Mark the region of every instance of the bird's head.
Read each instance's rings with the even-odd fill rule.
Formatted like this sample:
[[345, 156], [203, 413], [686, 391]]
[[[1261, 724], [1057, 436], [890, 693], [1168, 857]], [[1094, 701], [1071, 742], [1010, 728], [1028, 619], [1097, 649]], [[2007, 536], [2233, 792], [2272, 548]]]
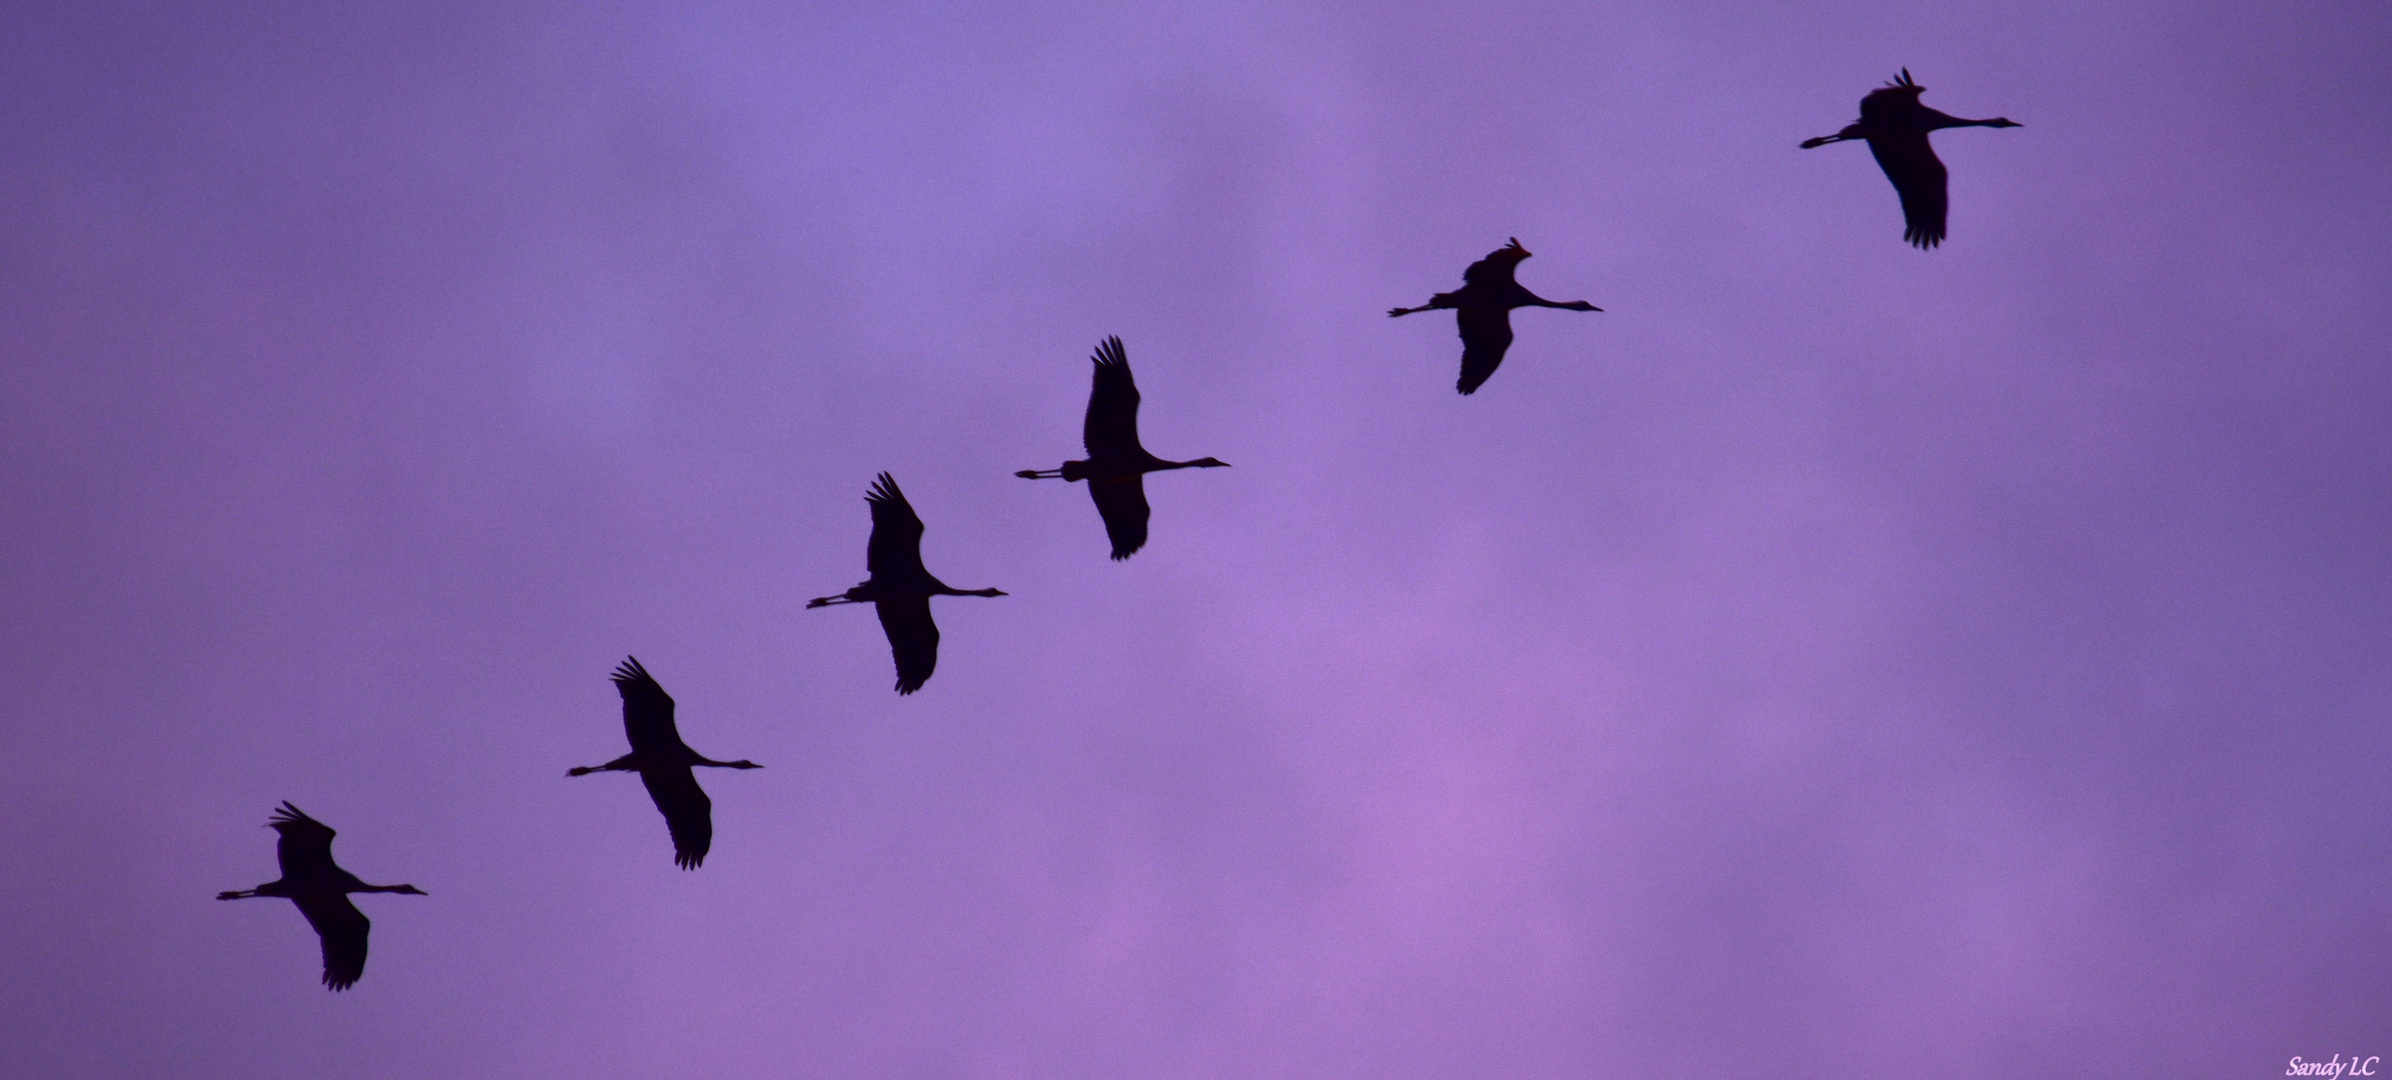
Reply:
[[381, 890], [385, 892], [420, 896], [429, 894], [410, 884], [401, 884]]
[[727, 767], [738, 769], [756, 769], [763, 766], [748, 760], [744, 759], [728, 763]]
[[1192, 462], [1192, 466], [1205, 468], [1218, 467], [1230, 467], [1229, 464], [1212, 457], [1206, 457]]
[[1996, 118], [1984, 122], [1982, 126], [2000, 128], [2020, 127], [2024, 125], [2006, 118]]

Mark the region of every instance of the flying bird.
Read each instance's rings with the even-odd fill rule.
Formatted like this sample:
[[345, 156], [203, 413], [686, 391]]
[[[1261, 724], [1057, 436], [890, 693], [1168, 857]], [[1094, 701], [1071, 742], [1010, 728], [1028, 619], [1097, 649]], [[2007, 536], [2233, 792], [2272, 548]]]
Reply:
[[928, 573], [919, 554], [924, 526], [889, 473], [881, 472], [866, 497], [874, 521], [867, 552], [868, 579], [838, 595], [813, 599], [806, 606], [810, 609], [841, 603], [873, 603], [890, 644], [897, 671], [896, 691], [903, 696], [919, 690], [931, 676], [936, 665], [939, 633], [930, 613], [929, 598], [935, 595], [994, 597], [1008, 595], [997, 589], [957, 590]]
[[636, 771], [667, 824], [674, 847], [676, 864], [689, 871], [699, 867], [709, 850], [713, 833], [710, 799], [693, 778], [692, 766], [756, 769], [762, 766], [747, 760], [724, 762], [705, 758], [687, 747], [676, 730], [673, 700], [633, 656], [618, 666], [610, 676], [623, 701], [624, 728], [633, 751], [600, 766], [570, 768], [569, 777], [604, 771]]
[[1915, 83], [1905, 67], [1896, 80], [1867, 94], [1860, 103], [1861, 119], [1832, 135], [1805, 140], [1799, 146], [1806, 149], [1841, 141], [1863, 139], [1899, 195], [1905, 218], [1904, 240], [1922, 250], [1933, 248], [1945, 240], [1948, 205], [1948, 171], [1930, 146], [1929, 133], [1940, 129], [1969, 126], [2003, 128], [2024, 126], [2007, 118], [1963, 119], [1924, 106], [1919, 99], [1926, 88]]
[[1090, 458], [1067, 461], [1056, 471], [1022, 470], [1014, 474], [1025, 479], [1061, 478], [1069, 482], [1085, 480], [1112, 545], [1111, 559], [1126, 560], [1147, 542], [1150, 509], [1144, 495], [1142, 478], [1144, 473], [1185, 468], [1227, 467], [1227, 463], [1208, 457], [1185, 462], [1159, 459], [1141, 447], [1137, 431], [1137, 413], [1141, 400], [1119, 336], [1112, 336], [1098, 346], [1092, 358], [1094, 366], [1092, 387], [1083, 427], [1083, 442]]
[[285, 801], [268, 823], [280, 834], [277, 848], [282, 877], [249, 890], [220, 892], [218, 900], [258, 897], [282, 897], [292, 900], [320, 937], [323, 960], [322, 984], [335, 992], [349, 988], [361, 977], [367, 955], [370, 922], [349, 900], [346, 894], [369, 892], [427, 895], [412, 885], [369, 885], [335, 864], [329, 847], [337, 832]]
[[1456, 309], [1460, 336], [1465, 346], [1457, 389], [1463, 395], [1470, 395], [1494, 373], [1514, 337], [1508, 312], [1515, 307], [1534, 306], [1589, 312], [1602, 310], [1585, 301], [1557, 302], [1538, 297], [1515, 281], [1517, 264], [1532, 255], [1513, 237], [1507, 244], [1464, 270], [1465, 286], [1456, 292], [1434, 294], [1426, 304], [1416, 307], [1390, 309], [1390, 318], [1433, 309]]

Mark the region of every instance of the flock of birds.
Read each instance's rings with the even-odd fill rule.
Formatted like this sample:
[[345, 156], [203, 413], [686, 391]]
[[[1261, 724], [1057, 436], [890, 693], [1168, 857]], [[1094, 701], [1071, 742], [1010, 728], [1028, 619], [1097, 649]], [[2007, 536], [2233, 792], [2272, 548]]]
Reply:
[[[1121, 339], [1112, 336], [1098, 346], [1082, 437], [1088, 458], [1066, 461], [1056, 470], [1019, 470], [1019, 478], [1085, 481], [1110, 541], [1112, 560], [1125, 560], [1146, 544], [1150, 512], [1142, 482], [1147, 472], [1228, 466], [1212, 457], [1177, 462], [1157, 457], [1142, 447], [1137, 431], [1138, 394]], [[872, 517], [866, 580], [840, 594], [813, 599], [806, 607], [873, 603], [894, 657], [900, 696], [922, 689], [935, 669], [940, 636], [929, 607], [931, 596], [1005, 596], [999, 589], [957, 590], [927, 572], [919, 548], [925, 526], [891, 475], [883, 471], [865, 496]], [[601, 772], [636, 772], [665, 820], [678, 867], [697, 869], [711, 848], [711, 801], [693, 777], [694, 766], [755, 770], [753, 761], [717, 761], [695, 753], [677, 733], [673, 700], [636, 658], [627, 658], [610, 676], [621, 698], [630, 752], [601, 765], [571, 768], [569, 777]], [[426, 894], [412, 885], [370, 885], [337, 866], [330, 853], [335, 831], [286, 801], [272, 816], [282, 877], [252, 889], [221, 892], [218, 900], [279, 896], [293, 901], [321, 939], [324, 986], [339, 992], [363, 975], [370, 921], [347, 899], [353, 893]], [[2021, 127], [2007, 118], [1973, 120], [1951, 116], [1921, 104], [1922, 88], [1905, 68], [1897, 79], [1863, 97], [1859, 120], [1836, 133], [1803, 141], [1805, 149], [1842, 141], [1864, 140], [1898, 194], [1905, 219], [1904, 240], [1924, 251], [1946, 239], [1948, 173], [1928, 142], [1931, 132], [1949, 127]], [[1516, 282], [1516, 267], [1531, 254], [1515, 239], [1465, 269], [1462, 289], [1436, 294], [1419, 307], [1390, 309], [1391, 318], [1429, 310], [1454, 310], [1464, 348], [1457, 390], [1469, 396], [1493, 375], [1513, 339], [1509, 312], [1525, 306], [1600, 312], [1586, 301], [1556, 302], [1537, 296]]]

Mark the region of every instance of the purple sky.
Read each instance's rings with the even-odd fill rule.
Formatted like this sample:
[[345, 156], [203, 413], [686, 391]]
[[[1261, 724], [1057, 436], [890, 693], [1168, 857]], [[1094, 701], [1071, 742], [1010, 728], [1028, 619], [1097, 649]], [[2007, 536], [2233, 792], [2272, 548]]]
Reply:
[[[2291, 1058], [2392, 1054], [2392, 306], [2392, 11], [2379, 4], [1086, 5], [132, 4], [15, 4], [0, 29], [0, 609], [9, 781], [0, 792], [0, 1053], [22, 1077], [1414, 1078], [2276, 1076]], [[1118, 332], [1139, 375], [1150, 449], [1237, 466], [1153, 478], [1153, 542], [1116, 566], [1083, 489], [1010, 478], [1076, 455], [1092, 345]], [[942, 601], [943, 662], [923, 693], [902, 699], [870, 613], [800, 607], [862, 578], [868, 480], [885, 468], [923, 514], [933, 572], [1011, 597]], [[707, 866], [684, 874], [635, 780], [563, 774], [623, 752], [609, 668], [630, 653], [656, 672], [698, 751], [769, 767], [707, 774], [719, 832]], [[268, 810], [286, 797], [338, 829], [347, 868], [432, 895], [359, 898], [377, 928], [364, 981], [338, 997], [317, 986], [316, 941], [290, 905], [210, 900], [275, 876]], [[1905, 248], [1895, 196], [1860, 146], [1799, 151], [1906, 64], [1943, 110], [2027, 125], [1946, 133], [1952, 239], [1934, 254]], [[1390, 320], [1512, 235], [1531, 248], [1523, 283], [1606, 314], [1527, 311], [1503, 371], [1464, 400], [1449, 316]]]

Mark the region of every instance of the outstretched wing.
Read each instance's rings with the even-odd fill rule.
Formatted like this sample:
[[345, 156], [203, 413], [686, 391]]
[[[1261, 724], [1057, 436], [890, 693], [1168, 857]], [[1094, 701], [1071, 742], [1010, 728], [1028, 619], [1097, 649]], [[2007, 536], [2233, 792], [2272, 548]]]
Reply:
[[635, 658], [628, 658], [610, 675], [622, 699], [625, 730], [633, 752], [644, 755], [664, 753], [680, 745], [674, 718], [675, 702]]
[[936, 666], [939, 632], [932, 618], [928, 595], [876, 601], [876, 611], [892, 650], [897, 674], [895, 689], [901, 695], [910, 694], [920, 689], [931, 676]]
[[710, 848], [713, 830], [711, 822], [711, 801], [696, 782], [691, 768], [641, 769], [642, 781], [657, 808], [665, 818], [674, 846], [676, 864], [686, 870], [699, 867]]
[[1514, 337], [1507, 310], [1464, 310], [1457, 312], [1459, 334], [1465, 346], [1457, 389], [1462, 395], [1469, 395], [1482, 385], [1497, 369]]
[[[1516, 269], [1521, 258], [1525, 258], [1526, 254], [1516, 238], [1511, 238], [1506, 245], [1467, 267], [1463, 275], [1466, 283], [1476, 285], [1496, 285], [1516, 282]], [[1514, 251], [1522, 253], [1517, 257], [1510, 257]]]
[[270, 819], [270, 824], [278, 833], [278, 859], [284, 880], [319, 880], [337, 871], [329, 848], [337, 833], [332, 828], [308, 816], [286, 800]]
[[1125, 560], [1142, 547], [1147, 540], [1150, 509], [1143, 492], [1142, 476], [1134, 474], [1121, 479], [1090, 479], [1086, 484], [1104, 524], [1112, 545], [1111, 559]]
[[1092, 358], [1094, 365], [1091, 394], [1084, 422], [1083, 443], [1092, 459], [1136, 456], [1142, 453], [1137, 431], [1137, 412], [1141, 401], [1120, 337], [1112, 336], [1099, 346]]
[[1948, 207], [1948, 172], [1933, 151], [1925, 132], [1898, 138], [1870, 138], [1868, 142], [1873, 155], [1899, 195], [1905, 218], [1904, 240], [1923, 250], [1935, 247], [1945, 238]]
[[344, 894], [297, 896], [293, 900], [320, 938], [323, 961], [322, 984], [334, 991], [346, 990], [361, 977], [367, 955], [370, 922]]
[[920, 542], [925, 527], [889, 473], [881, 472], [866, 497], [873, 520], [873, 528], [868, 544], [868, 572], [872, 578], [901, 577], [925, 573], [920, 556]]
[[1861, 123], [1882, 130], [1899, 123], [1905, 114], [1920, 107], [1920, 96], [1925, 88], [1917, 85], [1905, 67], [1896, 78], [1865, 95], [1859, 106]]

